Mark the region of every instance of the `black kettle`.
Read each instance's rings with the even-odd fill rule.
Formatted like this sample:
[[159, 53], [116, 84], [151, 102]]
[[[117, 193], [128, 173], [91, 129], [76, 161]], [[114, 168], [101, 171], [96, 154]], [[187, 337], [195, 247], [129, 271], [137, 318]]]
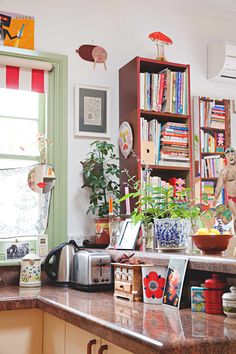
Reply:
[[73, 258], [75, 253], [78, 249], [78, 246], [74, 240], [70, 240], [69, 242], [65, 242], [54, 248], [50, 251], [46, 257], [44, 262], [44, 266], [45, 272], [49, 279], [53, 281], [55, 285], [66, 286], [70, 286], [71, 274], [71, 270]]

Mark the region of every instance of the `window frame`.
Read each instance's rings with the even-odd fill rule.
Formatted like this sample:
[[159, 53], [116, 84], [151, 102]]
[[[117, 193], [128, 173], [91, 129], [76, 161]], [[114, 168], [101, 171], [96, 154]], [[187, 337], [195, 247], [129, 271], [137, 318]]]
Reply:
[[21, 59], [43, 61], [51, 63], [54, 68], [49, 74], [47, 112], [47, 125], [46, 129], [49, 140], [53, 142], [52, 147], [48, 152], [48, 163], [52, 164], [56, 177], [56, 184], [52, 194], [50, 209], [50, 214], [47, 231], [48, 237], [48, 245], [49, 249], [54, 246], [59, 244], [67, 239], [67, 163], [68, 129], [67, 125], [68, 107], [68, 56], [49, 53], [44, 53], [28, 50], [9, 47], [4, 47], [0, 49], [0, 56], [13, 57]]

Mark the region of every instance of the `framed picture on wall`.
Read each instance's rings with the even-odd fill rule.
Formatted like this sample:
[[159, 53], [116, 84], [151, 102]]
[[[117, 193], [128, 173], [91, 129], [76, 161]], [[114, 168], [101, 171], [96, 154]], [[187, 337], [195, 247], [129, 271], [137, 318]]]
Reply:
[[100, 138], [110, 138], [110, 111], [110, 92], [109, 88], [103, 87], [98, 87], [79, 85], [75, 85], [75, 136], [95, 137]]

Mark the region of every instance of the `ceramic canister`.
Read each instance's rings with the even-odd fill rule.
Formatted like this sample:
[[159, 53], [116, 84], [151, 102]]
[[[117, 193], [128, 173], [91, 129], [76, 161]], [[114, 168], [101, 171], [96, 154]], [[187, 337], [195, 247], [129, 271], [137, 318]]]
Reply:
[[36, 287], [41, 285], [41, 259], [38, 255], [31, 253], [28, 254], [22, 258], [21, 262], [20, 281], [19, 285], [23, 287]]
[[156, 304], [162, 304], [162, 302], [164, 290], [166, 280], [167, 268], [163, 266], [146, 265], [142, 265], [142, 276], [143, 296], [143, 300], [145, 303]]
[[216, 274], [212, 274], [212, 278], [205, 280], [204, 286], [205, 288], [204, 294], [205, 296], [205, 309], [206, 313], [218, 315], [223, 314], [222, 301], [222, 297], [225, 292], [227, 289], [228, 285], [225, 279], [220, 276], [220, 275]]
[[231, 292], [224, 293], [222, 297], [223, 307], [223, 311], [227, 316], [232, 317], [236, 317], [236, 286], [229, 287]]

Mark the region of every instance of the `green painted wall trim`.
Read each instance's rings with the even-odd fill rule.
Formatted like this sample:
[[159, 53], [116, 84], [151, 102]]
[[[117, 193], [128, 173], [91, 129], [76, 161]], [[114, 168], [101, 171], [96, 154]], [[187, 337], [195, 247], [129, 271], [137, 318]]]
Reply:
[[52, 148], [49, 149], [48, 162], [52, 164], [54, 168], [56, 176], [56, 184], [52, 194], [52, 198], [50, 210], [50, 214], [48, 228], [46, 232], [49, 236], [49, 249], [54, 246], [66, 240], [67, 240], [67, 162], [68, 130], [67, 126], [68, 108], [68, 60], [67, 56], [63, 55], [48, 53], [42, 53], [35, 51], [21, 49], [9, 47], [2, 47], [0, 50], [0, 56], [9, 56], [21, 59], [43, 61], [51, 63], [54, 67], [53, 71], [49, 73], [48, 115], [48, 121], [47, 132], [48, 137], [53, 143]]

